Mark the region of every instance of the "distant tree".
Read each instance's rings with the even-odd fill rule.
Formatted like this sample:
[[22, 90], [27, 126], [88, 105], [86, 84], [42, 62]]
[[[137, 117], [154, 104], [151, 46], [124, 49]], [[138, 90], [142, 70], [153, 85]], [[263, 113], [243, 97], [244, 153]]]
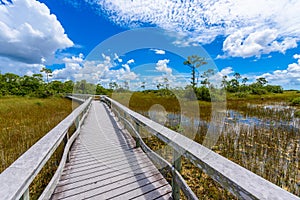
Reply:
[[225, 74], [222, 78], [221, 88], [222, 87], [226, 89], [228, 83], [227, 78], [228, 78]]
[[236, 72], [235, 72], [233, 76], [234, 76], [236, 80], [239, 80], [241, 77], [240, 73]]
[[239, 81], [238, 83], [237, 79], [230, 79], [232, 80], [228, 81], [227, 86], [226, 88], [228, 92], [232, 92], [233, 93], [238, 92], [239, 88]]
[[110, 91], [109, 90], [104, 88], [101, 84], [97, 84], [96, 89], [96, 94], [99, 95], [109, 95]]
[[264, 87], [268, 92], [275, 93], [283, 93], [283, 88], [281, 86], [275, 85], [267, 85]]
[[38, 92], [36, 91], [42, 90], [44, 83], [42, 79], [42, 75], [40, 74], [33, 74], [32, 76], [28, 76], [26, 75], [22, 77], [21, 76], [19, 80], [20, 85], [20, 89], [19, 90], [18, 95], [23, 95], [21, 96], [27, 95], [36, 96], [34, 95]]
[[143, 82], [142, 82], [141, 87], [144, 91], [145, 88], [145, 84], [147, 83]]
[[156, 87], [157, 87], [158, 91], [163, 85], [164, 84], [158, 83]]
[[20, 88], [20, 76], [12, 73], [5, 73], [3, 76], [3, 80], [5, 83], [4, 89], [5, 91], [5, 95], [18, 95]]
[[113, 90], [115, 90], [119, 88], [118, 84], [115, 82], [110, 82], [109, 84], [109, 88]]
[[207, 64], [206, 59], [204, 57], [200, 57], [196, 55], [191, 55], [193, 56], [188, 56], [187, 60], [185, 60], [183, 64], [189, 66], [191, 69], [191, 82], [192, 88], [195, 88], [197, 84], [196, 79], [196, 68], [198, 68], [203, 65]]
[[39, 71], [42, 72], [46, 73], [46, 77], [47, 83], [49, 83], [49, 79], [48, 81], [49, 77], [52, 77], [52, 70], [45, 67], [44, 67]]
[[63, 84], [63, 92], [66, 93], [72, 93], [74, 88], [74, 82], [72, 80], [68, 80], [67, 82], [66, 80]]
[[246, 82], [247, 82], [250, 80], [246, 77], [245, 76], [242, 80], [242, 82], [245, 86]]
[[51, 90], [51, 93], [56, 94], [63, 93], [64, 91], [64, 84], [60, 81], [55, 80], [55, 81], [50, 82], [48, 86], [48, 89]]
[[209, 77], [210, 78], [213, 74], [214, 76], [214, 70], [212, 69], [208, 69], [208, 70], [204, 72], [201, 76], [201, 78], [203, 78], [203, 80], [201, 82], [201, 84], [207, 87], [211, 86], [210, 85]]
[[125, 90], [129, 90], [129, 82], [128, 81], [124, 81], [124, 88]]
[[164, 78], [165, 89], [169, 89], [169, 81], [167, 77]]
[[257, 79], [256, 78], [257, 84], [260, 84], [258, 85], [263, 86], [269, 82], [265, 79], [267, 78], [261, 77]]

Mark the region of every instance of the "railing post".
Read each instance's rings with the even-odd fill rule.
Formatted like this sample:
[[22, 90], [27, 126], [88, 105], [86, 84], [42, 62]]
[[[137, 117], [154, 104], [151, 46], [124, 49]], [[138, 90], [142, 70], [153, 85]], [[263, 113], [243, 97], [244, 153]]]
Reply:
[[180, 186], [177, 184], [176, 179], [176, 175], [175, 170], [178, 170], [176, 171], [181, 172], [181, 156], [174, 148], [173, 150], [173, 156], [172, 163], [173, 161], [172, 178], [172, 195], [174, 199], [175, 200], [179, 200], [180, 198]]
[[127, 116], [125, 110], [123, 113], [123, 118], [125, 119], [123, 123], [124, 125], [124, 129], [127, 129], [126, 122], [125, 124], [126, 116]]
[[80, 120], [81, 117], [79, 116], [83, 113], [81, 113], [76, 117], [75, 122], [76, 129], [79, 128], [79, 124]]
[[[138, 134], [139, 136], [140, 134], [140, 126], [138, 122], [136, 120], [135, 122], [135, 129]], [[137, 135], [136, 137], [136, 148], [139, 148], [140, 146], [140, 139]]]
[[[69, 139], [69, 135], [68, 130], [65, 135], [63, 140], [64, 142], [64, 148], [65, 148], [67, 144]], [[68, 163], [70, 159], [69, 154], [70, 153], [68, 153], [66, 161]]]
[[29, 192], [29, 188], [28, 187], [20, 199], [21, 200], [29, 200], [30, 198]]

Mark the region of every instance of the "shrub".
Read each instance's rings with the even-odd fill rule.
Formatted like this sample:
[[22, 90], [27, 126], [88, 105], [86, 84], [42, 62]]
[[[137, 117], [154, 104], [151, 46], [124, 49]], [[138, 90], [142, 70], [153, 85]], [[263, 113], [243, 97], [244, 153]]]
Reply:
[[268, 85], [266, 87], [265, 85], [265, 89], [269, 92], [274, 93], [283, 93], [283, 88], [281, 86], [275, 85]]
[[293, 105], [300, 105], [300, 97], [297, 97], [295, 98], [291, 101], [292, 106]]
[[300, 110], [296, 110], [294, 114], [295, 117], [300, 118]]
[[211, 97], [210, 94], [209, 89], [203, 86], [202, 87], [196, 88], [196, 95], [198, 100], [211, 101]]
[[268, 92], [264, 89], [255, 87], [253, 88], [252, 89], [251, 93], [253, 94], [260, 95], [265, 94]]
[[235, 94], [236, 97], [241, 98], [246, 98], [248, 94], [247, 92], [239, 92]]

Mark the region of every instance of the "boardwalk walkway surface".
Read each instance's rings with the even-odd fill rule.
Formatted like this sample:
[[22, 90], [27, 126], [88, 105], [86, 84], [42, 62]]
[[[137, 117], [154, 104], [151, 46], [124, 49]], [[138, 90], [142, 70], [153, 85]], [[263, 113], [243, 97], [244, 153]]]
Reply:
[[133, 139], [118, 126], [109, 110], [103, 104], [98, 101], [94, 101], [84, 124], [81, 129], [81, 133], [74, 143], [70, 153], [70, 160], [65, 166], [63, 173], [51, 199], [123, 199], [172, 199], [172, 188], [149, 159], [140, 148], [135, 148], [135, 143]]

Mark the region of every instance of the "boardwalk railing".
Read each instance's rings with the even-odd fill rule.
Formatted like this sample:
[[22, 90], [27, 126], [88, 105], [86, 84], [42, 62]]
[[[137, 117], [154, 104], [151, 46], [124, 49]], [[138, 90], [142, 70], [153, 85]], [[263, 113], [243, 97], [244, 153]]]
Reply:
[[[88, 97], [83, 100], [79, 97], [75, 99], [83, 103], [78, 107], [68, 116], [36, 143], [27, 151], [13, 163], [13, 164], [0, 174], [0, 199], [10, 200], [21, 199], [29, 199], [29, 186], [51, 156], [60, 144], [64, 141], [65, 145], [64, 153], [57, 171], [45, 191], [40, 198], [47, 198], [48, 194], [52, 194], [53, 187], [58, 180], [59, 174], [68, 158], [68, 152], [71, 145], [79, 133], [82, 124], [91, 105], [92, 97]], [[74, 122], [76, 125], [76, 130], [70, 139], [68, 133], [69, 128], [73, 126]]]
[[174, 161], [171, 166], [168, 162], [167, 167], [172, 171], [173, 179], [172, 178], [173, 197], [178, 200], [179, 196], [179, 187], [188, 198], [189, 199], [195, 199], [197, 198], [187, 185], [179, 173], [180, 169], [180, 155], [182, 155], [220, 184], [224, 188], [240, 199], [270, 199], [299, 200], [300, 198], [279, 187], [248, 170], [214, 152], [186, 137], [159, 124], [131, 110], [117, 102], [103, 95], [102, 99], [116, 114], [127, 129], [134, 129], [133, 133], [136, 140], [136, 145], [141, 147], [154, 162], [163, 165], [167, 162], [146, 146], [141, 137], [140, 128], [141, 126], [146, 127], [158, 138], [173, 148], [174, 153], [173, 157], [175, 157]]

